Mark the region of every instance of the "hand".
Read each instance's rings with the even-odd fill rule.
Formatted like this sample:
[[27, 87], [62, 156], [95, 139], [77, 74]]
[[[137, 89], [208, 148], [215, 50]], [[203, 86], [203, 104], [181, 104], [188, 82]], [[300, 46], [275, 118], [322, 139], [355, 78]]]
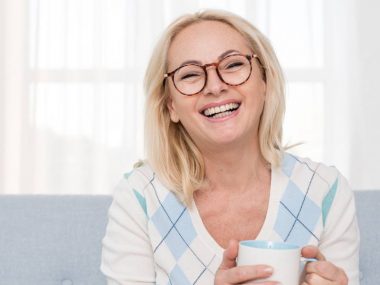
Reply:
[[[231, 240], [229, 243], [228, 248], [224, 251], [222, 263], [216, 273], [215, 278], [214, 285], [221, 285], [244, 284], [251, 284], [255, 280], [268, 277], [272, 274], [273, 270], [271, 267], [265, 265], [247, 266], [236, 266], [236, 258], [238, 254], [238, 242], [235, 240]], [[261, 283], [255, 283], [253, 284], [269, 285], [275, 285], [279, 283], [271, 281], [264, 281]]]
[[326, 261], [326, 258], [322, 254], [317, 247], [313, 246], [307, 246], [302, 249], [302, 256], [306, 258], [315, 258], [319, 261], [311, 262], [307, 263], [304, 270], [304, 274], [305, 274], [303, 282], [300, 284], [305, 285], [348, 285], [348, 280], [347, 276], [343, 270], [330, 262]]

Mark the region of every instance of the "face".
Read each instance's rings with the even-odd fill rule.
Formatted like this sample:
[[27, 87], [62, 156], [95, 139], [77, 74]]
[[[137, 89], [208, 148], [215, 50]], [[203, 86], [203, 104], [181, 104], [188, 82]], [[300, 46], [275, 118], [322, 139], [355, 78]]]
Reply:
[[[176, 89], [171, 78], [168, 79], [170, 98], [168, 105], [172, 121], [183, 125], [201, 151], [212, 150], [218, 147], [222, 148], [230, 145], [253, 144], [258, 142], [258, 127], [265, 100], [266, 85], [262, 78], [258, 61], [255, 58], [251, 59], [252, 71], [248, 80], [240, 86], [229, 86], [218, 77], [215, 67], [211, 66], [207, 69], [207, 83], [202, 91], [192, 96], [185, 96]], [[254, 53], [247, 42], [241, 34], [226, 24], [215, 21], [206, 21], [189, 26], [181, 31], [175, 38], [168, 51], [168, 71], [174, 70], [190, 60], [202, 65], [217, 62], [228, 55], [235, 54], [249, 55]]]

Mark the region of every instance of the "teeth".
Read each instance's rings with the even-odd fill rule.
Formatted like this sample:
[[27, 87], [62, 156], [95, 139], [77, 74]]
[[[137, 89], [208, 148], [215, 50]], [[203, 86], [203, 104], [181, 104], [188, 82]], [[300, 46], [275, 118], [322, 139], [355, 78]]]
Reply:
[[[227, 113], [228, 116], [231, 112], [227, 112], [225, 111], [227, 111], [239, 108], [239, 104], [237, 103], [231, 103], [220, 106], [213, 107], [206, 109], [203, 113], [205, 114], [203, 115], [210, 116], [215, 115], [215, 116], [212, 117], [217, 118], [221, 117], [219, 113], [223, 113], [225, 112]], [[222, 117], [226, 115], [222, 114], [224, 115]], [[218, 114], [216, 115], [214, 114]]]
[[229, 111], [225, 112], [219, 113], [213, 116], [213, 118], [221, 118], [229, 115], [233, 112], [232, 111]]

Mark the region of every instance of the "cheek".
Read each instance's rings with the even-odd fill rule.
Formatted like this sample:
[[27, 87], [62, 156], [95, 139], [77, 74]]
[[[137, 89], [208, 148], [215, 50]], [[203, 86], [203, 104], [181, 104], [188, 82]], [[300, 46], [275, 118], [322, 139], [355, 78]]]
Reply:
[[240, 93], [244, 94], [244, 96], [248, 98], [247, 99], [259, 102], [260, 101], [265, 101], [266, 95], [266, 86], [264, 82], [262, 81], [255, 80], [253, 81], [248, 81], [246, 85], [238, 86], [240, 87], [239, 89]]
[[256, 78], [253, 83], [254, 87], [253, 87], [254, 89], [256, 94], [262, 97], [265, 97], [266, 93], [266, 83], [260, 78]]

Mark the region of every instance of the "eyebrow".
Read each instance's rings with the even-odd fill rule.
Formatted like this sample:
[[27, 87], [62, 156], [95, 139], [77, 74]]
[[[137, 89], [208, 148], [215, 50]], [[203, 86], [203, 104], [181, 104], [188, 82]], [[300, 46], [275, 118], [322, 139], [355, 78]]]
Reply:
[[[224, 52], [220, 55], [218, 56], [218, 60], [220, 60], [227, 56], [228, 55], [234, 53], [240, 53], [240, 51], [231, 49], [229, 50], [228, 50]], [[189, 64], [194, 64], [199, 65], [203, 64], [199, 61], [195, 60], [190, 60], [182, 62], [180, 66], [188, 65]]]

